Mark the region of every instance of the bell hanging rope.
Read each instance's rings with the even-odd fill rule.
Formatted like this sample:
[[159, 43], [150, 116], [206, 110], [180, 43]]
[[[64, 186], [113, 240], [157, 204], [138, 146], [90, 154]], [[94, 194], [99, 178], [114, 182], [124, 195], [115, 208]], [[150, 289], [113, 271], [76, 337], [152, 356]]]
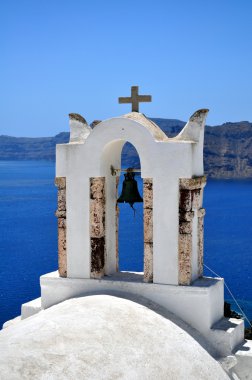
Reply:
[[134, 206], [133, 208], [134, 203], [139, 202], [143, 202], [143, 200], [140, 194], [139, 193], [137, 185], [137, 181], [134, 179], [135, 175], [130, 169], [128, 169], [126, 174], [124, 174], [125, 179], [124, 179], [123, 183], [122, 192], [120, 196], [117, 201], [119, 203], [129, 203], [129, 204], [134, 211], [135, 211]]

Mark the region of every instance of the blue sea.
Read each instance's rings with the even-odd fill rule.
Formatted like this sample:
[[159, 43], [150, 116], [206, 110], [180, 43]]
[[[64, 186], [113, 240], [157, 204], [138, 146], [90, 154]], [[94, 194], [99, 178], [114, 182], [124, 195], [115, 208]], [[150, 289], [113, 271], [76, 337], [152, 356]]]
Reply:
[[[43, 274], [57, 269], [57, 221], [54, 213], [57, 207], [57, 192], [54, 185], [55, 169], [55, 163], [46, 161], [0, 161], [0, 324], [20, 314], [21, 304], [40, 296], [39, 277]], [[205, 264], [225, 279], [227, 284], [248, 318], [252, 321], [252, 224], [251, 220], [252, 210], [252, 180], [208, 180], [204, 195], [204, 205], [206, 209], [205, 226]], [[135, 217], [133, 210], [126, 204], [121, 204], [120, 209], [119, 238], [120, 270], [143, 271], [143, 241], [142, 204], [135, 204], [136, 210]], [[227, 291], [224, 297], [231, 303], [234, 310], [239, 311]], [[142, 180], [138, 177], [140, 193], [142, 190]], [[211, 275], [209, 271], [205, 269], [205, 275]]]

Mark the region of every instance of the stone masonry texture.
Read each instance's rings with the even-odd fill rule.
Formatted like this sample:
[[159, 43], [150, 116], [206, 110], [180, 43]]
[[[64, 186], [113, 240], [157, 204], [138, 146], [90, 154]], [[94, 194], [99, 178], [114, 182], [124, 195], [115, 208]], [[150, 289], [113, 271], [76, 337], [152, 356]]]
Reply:
[[178, 254], [179, 258], [179, 285], [190, 285], [192, 281], [192, 245], [193, 223], [193, 219], [196, 212], [197, 220], [197, 231], [193, 231], [197, 234], [198, 270], [198, 275], [199, 277], [203, 275], [203, 245], [204, 219], [205, 211], [202, 207], [203, 191], [206, 181], [206, 176], [180, 179], [179, 219], [179, 250]]
[[91, 258], [91, 278], [100, 278], [104, 275], [105, 257], [105, 177], [94, 177], [90, 179], [90, 236]]
[[151, 178], [145, 178], [143, 181], [143, 190], [144, 212], [144, 282], [153, 282], [153, 182]]
[[58, 189], [58, 208], [56, 212], [56, 215], [58, 219], [58, 268], [60, 277], [67, 277], [67, 259], [66, 236], [66, 230], [67, 226], [66, 217], [66, 177], [55, 177], [55, 184]]

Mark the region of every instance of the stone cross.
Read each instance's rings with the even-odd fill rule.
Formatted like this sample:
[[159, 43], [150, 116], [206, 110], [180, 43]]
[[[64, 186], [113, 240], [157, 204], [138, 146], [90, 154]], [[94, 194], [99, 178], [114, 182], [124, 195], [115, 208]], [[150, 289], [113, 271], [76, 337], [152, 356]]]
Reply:
[[152, 100], [151, 96], [149, 95], [138, 95], [138, 86], [131, 86], [131, 97], [120, 97], [118, 98], [119, 102], [119, 104], [126, 103], [131, 103], [132, 105], [132, 112], [139, 112], [139, 102], [151, 102]]

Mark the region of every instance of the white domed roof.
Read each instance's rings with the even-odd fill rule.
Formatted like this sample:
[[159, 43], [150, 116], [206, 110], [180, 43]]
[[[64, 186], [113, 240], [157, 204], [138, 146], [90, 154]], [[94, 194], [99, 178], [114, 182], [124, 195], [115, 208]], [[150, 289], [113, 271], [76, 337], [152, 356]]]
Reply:
[[4, 330], [0, 334], [0, 367], [1, 379], [62, 379], [125, 379], [130, 380], [139, 379], [144, 380], [149, 379], [194, 380], [207, 379], [224, 380], [229, 378], [218, 363], [187, 333], [172, 322], [144, 306], [128, 300], [106, 295], [97, 295], [72, 299], [61, 303]]

